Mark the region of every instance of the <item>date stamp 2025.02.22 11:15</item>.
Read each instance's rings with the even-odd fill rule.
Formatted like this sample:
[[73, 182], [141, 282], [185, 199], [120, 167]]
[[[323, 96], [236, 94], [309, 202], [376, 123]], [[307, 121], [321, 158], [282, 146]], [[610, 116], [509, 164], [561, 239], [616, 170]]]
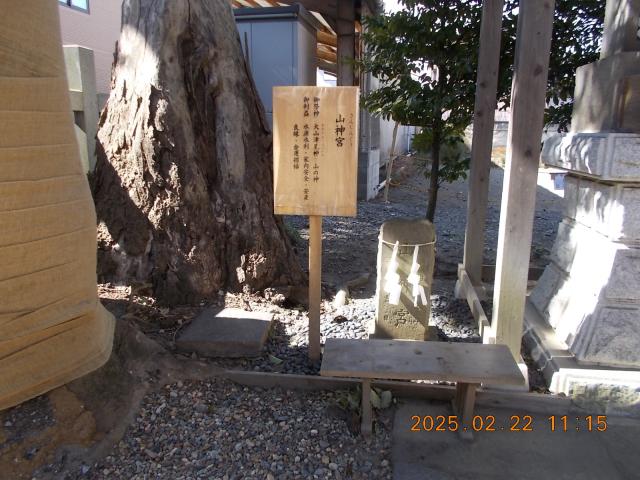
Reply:
[[590, 415], [573, 417], [565, 415], [560, 416], [552, 415], [543, 419], [535, 419], [529, 415], [512, 415], [507, 419], [498, 419], [492, 415], [478, 415], [474, 416], [470, 425], [463, 425], [458, 416], [454, 415], [439, 415], [433, 416], [429, 415], [423, 416], [413, 415], [410, 420], [410, 430], [416, 432], [424, 431], [429, 432], [465, 431], [484, 432], [510, 431], [523, 432], [531, 432], [539, 428], [544, 428], [553, 432], [583, 431], [588, 432], [603, 432], [607, 430], [607, 415]]

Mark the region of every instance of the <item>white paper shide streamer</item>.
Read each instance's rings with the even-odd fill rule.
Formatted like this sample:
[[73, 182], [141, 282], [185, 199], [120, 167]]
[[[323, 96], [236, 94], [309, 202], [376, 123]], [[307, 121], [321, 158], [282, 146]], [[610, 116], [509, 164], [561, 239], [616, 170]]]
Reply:
[[[387, 271], [385, 276], [384, 291], [389, 294], [388, 302], [393, 305], [398, 305], [400, 300], [401, 292], [402, 288], [398, 271], [398, 258], [399, 240], [394, 245], [392, 255], [388, 265]], [[419, 245], [415, 245], [414, 249], [412, 265], [406, 282], [411, 286], [414, 307], [418, 306], [419, 301], [422, 301], [423, 305], [428, 305], [425, 288], [421, 283], [421, 277], [419, 273], [420, 267], [418, 261]]]
[[427, 301], [425, 289], [423, 285], [421, 285], [419, 272], [420, 266], [418, 262], [418, 257], [419, 247], [417, 244], [414, 248], [413, 259], [411, 269], [407, 279], [408, 283], [412, 286], [412, 295], [414, 302], [414, 307], [417, 307], [419, 299], [422, 301], [423, 305], [427, 305]]
[[398, 305], [399, 303], [401, 292], [400, 276], [397, 272], [398, 268], [398, 263], [397, 258], [399, 246], [399, 241], [396, 241], [395, 245], [394, 245], [392, 254], [385, 277], [384, 291], [389, 294], [389, 303], [393, 305]]

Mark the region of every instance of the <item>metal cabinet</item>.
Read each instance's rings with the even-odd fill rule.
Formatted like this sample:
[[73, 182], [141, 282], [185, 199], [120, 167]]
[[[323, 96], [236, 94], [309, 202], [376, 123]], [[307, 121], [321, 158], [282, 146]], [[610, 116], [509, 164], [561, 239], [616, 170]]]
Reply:
[[247, 8], [234, 10], [236, 22], [242, 46], [249, 63], [259, 95], [264, 105], [270, 125], [272, 125], [272, 87], [279, 86], [316, 85], [316, 70], [317, 32], [319, 25], [313, 16], [300, 4], [289, 7], [263, 8]]

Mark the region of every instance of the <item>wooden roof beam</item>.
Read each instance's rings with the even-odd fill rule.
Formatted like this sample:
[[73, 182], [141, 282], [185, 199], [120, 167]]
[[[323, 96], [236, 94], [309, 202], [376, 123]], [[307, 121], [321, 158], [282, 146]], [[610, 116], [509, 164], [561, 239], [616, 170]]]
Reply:
[[243, 7], [256, 8], [261, 8], [262, 6], [254, 0], [237, 0], [238, 4], [239, 2]]
[[320, 59], [318, 59], [318, 68], [319, 68], [332, 74], [337, 75], [337, 65], [333, 63]]
[[333, 63], [337, 65], [337, 53], [321, 49], [317, 49], [317, 58], [324, 60], [328, 62]]
[[337, 16], [337, 5], [336, 0], [278, 0], [279, 2], [284, 4], [289, 5], [301, 4], [308, 10], [316, 12], [326, 17], [328, 17], [334, 20]]
[[323, 31], [318, 31], [317, 36], [318, 43], [328, 45], [332, 47], [337, 48], [337, 36]]

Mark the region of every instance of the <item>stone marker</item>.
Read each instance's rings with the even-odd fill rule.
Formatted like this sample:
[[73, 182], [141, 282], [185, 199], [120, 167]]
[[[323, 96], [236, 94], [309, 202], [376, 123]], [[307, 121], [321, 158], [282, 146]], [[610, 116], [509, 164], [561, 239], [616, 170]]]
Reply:
[[[437, 336], [437, 327], [429, 326], [430, 314], [430, 296], [434, 265], [435, 251], [435, 228], [428, 220], [393, 219], [384, 223], [380, 230], [377, 265], [377, 284], [376, 289], [377, 307], [375, 329], [371, 336], [377, 338], [409, 339], [416, 340], [435, 340]], [[400, 281], [402, 288], [398, 305], [389, 304], [389, 294], [384, 291], [385, 278], [396, 240], [400, 245], [397, 258]], [[415, 307], [412, 295], [412, 287], [407, 281], [412, 265], [415, 245], [419, 245], [418, 259], [421, 284], [424, 288], [427, 301], [425, 306], [420, 299]]]
[[249, 312], [238, 309], [228, 308], [221, 310], [217, 308], [209, 308], [201, 313], [185, 330], [180, 336], [176, 343], [177, 348], [184, 351], [194, 352], [204, 357], [248, 357], [260, 355], [269, 333], [273, 315], [265, 312]]

